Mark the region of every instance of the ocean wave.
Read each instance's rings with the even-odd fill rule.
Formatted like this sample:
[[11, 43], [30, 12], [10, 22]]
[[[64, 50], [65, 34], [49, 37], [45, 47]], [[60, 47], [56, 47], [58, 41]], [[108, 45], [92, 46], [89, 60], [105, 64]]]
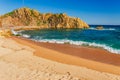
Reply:
[[[106, 28], [104, 29], [103, 29], [100, 31], [105, 30], [111, 30], [109, 31], [117, 30], [113, 28]], [[88, 29], [92, 30], [100, 30], [92, 27]]]
[[30, 35], [22, 34], [21, 35], [21, 36], [26, 38], [30, 38]]
[[16, 31], [13, 29], [11, 30], [12, 34], [16, 35], [19, 34], [23, 35], [22, 34], [22, 32], [25, 30]]
[[12, 34], [17, 35], [19, 35], [26, 38], [30, 38], [30, 35], [26, 34], [22, 34], [21, 32], [25, 30], [16, 31], [12, 30], [11, 29]]
[[94, 43], [82, 41], [76, 41], [64, 39], [59, 40], [61, 39], [41, 39], [39, 40], [35, 39], [31, 39], [38, 42], [46, 42], [51, 43], [64, 44], [78, 45], [86, 46], [90, 46], [93, 47], [102, 48], [112, 53], [120, 54], [120, 49], [115, 49], [104, 44], [100, 44], [93, 42]]
[[17, 35], [18, 33], [19, 32], [15, 31], [13, 29], [11, 30], [12, 34]]

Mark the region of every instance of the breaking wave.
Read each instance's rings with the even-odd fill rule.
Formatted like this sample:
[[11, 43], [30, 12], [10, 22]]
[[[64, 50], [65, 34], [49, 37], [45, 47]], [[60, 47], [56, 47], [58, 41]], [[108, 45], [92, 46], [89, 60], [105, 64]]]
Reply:
[[26, 38], [30, 38], [30, 35], [22, 34], [21, 35]]
[[[111, 28], [106, 28], [101, 30], [102, 31], [103, 30], [107, 30], [112, 31], [117, 29]], [[91, 30], [99, 30], [97, 29], [93, 27], [89, 28]]]
[[16, 31], [12, 30], [11, 29], [12, 34], [21, 36], [26, 38], [30, 38], [30, 35], [20, 33], [25, 30]]
[[33, 40], [39, 42], [46, 42], [51, 43], [64, 44], [69, 44], [76, 45], [89, 46], [93, 47], [102, 48], [112, 53], [120, 54], [120, 50], [119, 49], [115, 49], [111, 47], [104, 44], [99, 44], [94, 42], [90, 43], [92, 42], [78, 41], [76, 41], [63, 39], [62, 40], [60, 39], [44, 39], [36, 40], [39, 38], [35, 39], [35, 38], [31, 40]]

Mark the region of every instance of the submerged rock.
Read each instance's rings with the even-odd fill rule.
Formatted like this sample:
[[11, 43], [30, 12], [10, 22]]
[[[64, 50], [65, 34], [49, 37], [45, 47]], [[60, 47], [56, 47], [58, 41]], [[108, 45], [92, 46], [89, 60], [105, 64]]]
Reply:
[[101, 30], [105, 29], [104, 28], [103, 26], [97, 26], [96, 29]]

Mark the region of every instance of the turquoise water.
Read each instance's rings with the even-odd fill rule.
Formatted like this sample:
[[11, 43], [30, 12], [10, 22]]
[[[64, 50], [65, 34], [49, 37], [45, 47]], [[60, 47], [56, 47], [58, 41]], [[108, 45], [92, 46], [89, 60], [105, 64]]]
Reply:
[[56, 43], [62, 44], [67, 43], [76, 45], [80, 45], [91, 46], [103, 48], [113, 53], [117, 53], [120, 54], [120, 26], [103, 25], [104, 27], [104, 29], [102, 30], [97, 30], [94, 28], [98, 25], [91, 25], [91, 28], [89, 29], [84, 30], [78, 29], [51, 29], [34, 30], [26, 31], [21, 31], [20, 34], [22, 34], [23, 37], [26, 37], [33, 40], [41, 42], [45, 42]]

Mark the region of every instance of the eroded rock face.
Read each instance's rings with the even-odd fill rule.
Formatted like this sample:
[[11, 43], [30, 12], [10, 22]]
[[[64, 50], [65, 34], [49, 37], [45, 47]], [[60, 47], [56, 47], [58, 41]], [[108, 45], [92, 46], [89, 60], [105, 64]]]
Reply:
[[28, 8], [20, 8], [18, 9], [17, 9], [13, 11], [2, 16], [2, 25], [5, 26], [9, 27], [10, 26], [42, 26], [42, 28], [89, 28], [89, 26], [84, 22], [78, 18], [73, 18], [66, 15], [65, 13], [55, 14], [50, 13], [42, 14], [39, 12], [35, 10]]

